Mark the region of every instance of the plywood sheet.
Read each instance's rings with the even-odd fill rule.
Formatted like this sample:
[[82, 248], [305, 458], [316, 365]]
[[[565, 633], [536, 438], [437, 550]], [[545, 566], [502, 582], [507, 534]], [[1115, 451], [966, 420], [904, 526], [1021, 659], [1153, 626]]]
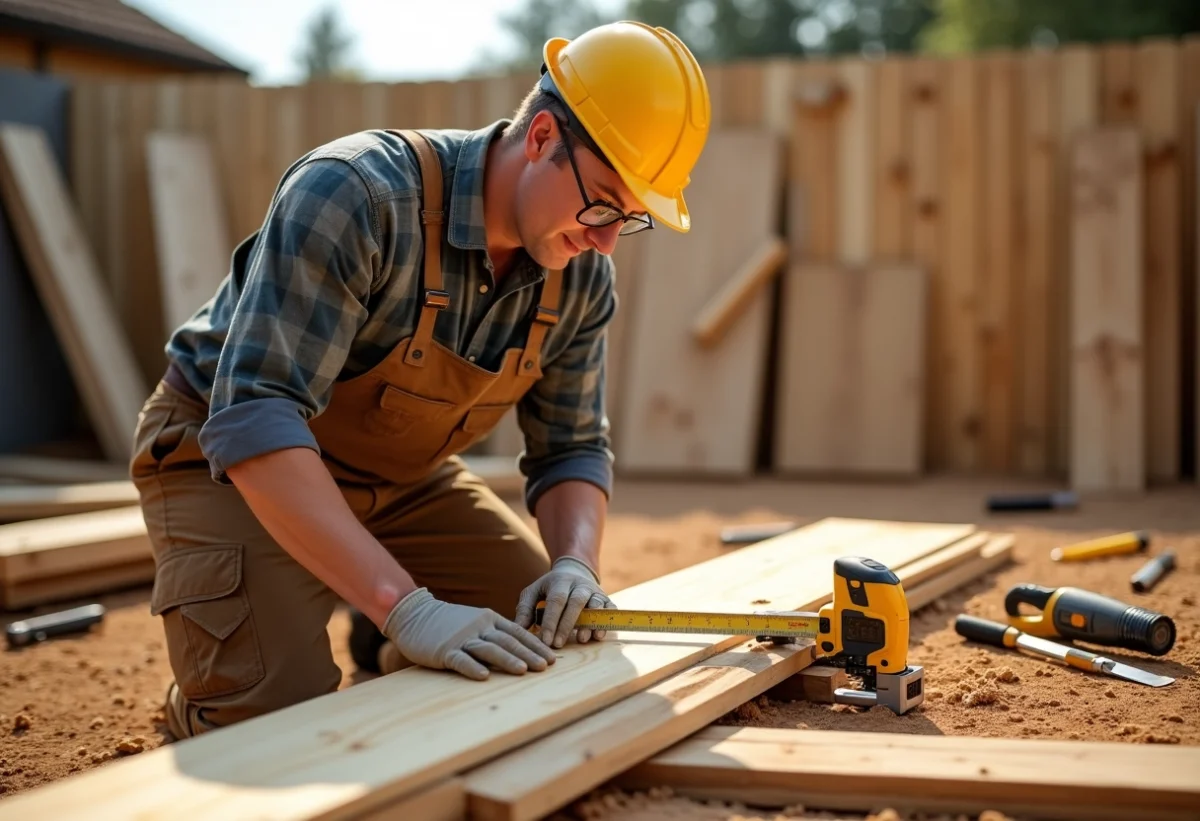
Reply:
[[0, 124], [0, 191], [39, 296], [44, 304], [105, 455], [116, 462], [129, 460], [137, 418], [149, 390], [139, 371], [131, 345], [117, 319], [116, 312], [82, 228], [81, 221], [43, 130], [34, 127], [10, 123]]
[[697, 347], [691, 334], [691, 321], [742, 264], [774, 234], [780, 197], [781, 143], [773, 134], [758, 130], [728, 130], [713, 131], [686, 191], [694, 229], [685, 235], [664, 227], [632, 237], [646, 245], [636, 288], [637, 311], [628, 330], [630, 351], [622, 389], [622, 431], [616, 461], [624, 472], [747, 475], [754, 466], [770, 327], [770, 293], [759, 293], [720, 345], [710, 350]]
[[1144, 396], [1143, 255], [1143, 181], [1141, 140], [1134, 127], [1109, 125], [1084, 134], [1077, 139], [1072, 157], [1071, 238], [1071, 425], [1070, 482], [1078, 490], [1135, 490], [1145, 487], [1146, 455]]
[[[520, 677], [498, 675], [479, 683], [447, 672], [410, 668], [211, 733], [107, 765], [7, 799], [0, 809], [0, 817], [20, 818], [30, 813], [61, 819], [167, 819], [186, 806], [191, 820], [344, 818], [405, 796], [599, 710], [742, 642], [744, 638], [683, 635], [652, 637], [616, 633], [606, 641], [565, 647], [549, 670]], [[762, 599], [786, 607], [813, 601], [832, 593], [832, 560], [839, 555], [867, 555], [891, 567], [914, 561], [974, 532], [974, 526], [827, 519], [805, 528], [616, 593], [613, 598], [621, 607], [711, 608], [743, 613], [763, 608]]]
[[927, 274], [920, 267], [902, 264], [882, 264], [854, 267], [817, 263], [792, 264], [787, 280], [781, 317], [778, 403], [775, 416], [775, 468], [780, 472], [915, 474], [921, 469], [924, 393]]
[[174, 330], [211, 298], [228, 272], [233, 248], [228, 234], [228, 221], [221, 195], [220, 179], [207, 138], [198, 135], [163, 131], [150, 133], [146, 139], [146, 153], [162, 302], [163, 320], [168, 331]]

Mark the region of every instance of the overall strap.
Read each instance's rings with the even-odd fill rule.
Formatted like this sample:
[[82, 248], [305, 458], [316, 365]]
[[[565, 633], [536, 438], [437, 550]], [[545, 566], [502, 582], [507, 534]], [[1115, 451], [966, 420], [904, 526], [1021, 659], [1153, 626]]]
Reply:
[[398, 130], [397, 132], [417, 154], [421, 169], [423, 193], [423, 206], [420, 212], [424, 231], [424, 262], [422, 279], [423, 299], [418, 326], [404, 358], [406, 364], [423, 368], [425, 351], [431, 346], [437, 313], [449, 306], [449, 293], [444, 287], [440, 255], [444, 219], [443, 202], [443, 186], [440, 162], [434, 149], [424, 136], [415, 130]]
[[553, 269], [548, 271], [543, 285], [541, 297], [528, 333], [526, 345], [520, 360], [520, 372], [533, 369], [540, 359], [542, 343], [549, 328], [559, 321], [559, 307], [562, 279], [562, 269]]

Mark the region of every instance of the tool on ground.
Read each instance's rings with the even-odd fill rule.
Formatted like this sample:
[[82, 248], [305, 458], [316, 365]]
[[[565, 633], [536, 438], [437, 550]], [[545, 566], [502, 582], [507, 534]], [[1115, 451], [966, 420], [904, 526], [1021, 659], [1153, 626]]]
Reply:
[[1059, 562], [1080, 561], [1109, 556], [1132, 554], [1146, 550], [1150, 543], [1150, 534], [1145, 531], [1131, 531], [1089, 540], [1066, 546], [1053, 548], [1050, 555], [1052, 560]]
[[722, 544], [727, 545], [754, 543], [778, 536], [796, 529], [796, 523], [792, 521], [781, 521], [779, 522], [757, 523], [753, 524], [728, 526], [721, 530], [720, 537]]
[[[1010, 624], [1032, 635], [1049, 638], [1058, 637], [1138, 651], [1160, 656], [1166, 654], [1173, 646], [1176, 634], [1174, 622], [1169, 616], [1075, 587], [1050, 588], [1032, 584], [1020, 584], [1010, 588], [1003, 603]], [[1042, 611], [1034, 615], [1021, 614], [1021, 605], [1030, 605]]]
[[93, 625], [102, 621], [106, 611], [101, 604], [91, 604], [70, 609], [36, 616], [10, 623], [6, 628], [6, 637], [10, 647], [21, 647], [44, 641], [53, 636], [84, 632]]
[[[821, 663], [843, 667], [849, 675], [861, 677], [864, 689], [839, 688], [834, 695], [838, 703], [869, 707], [880, 704], [900, 715], [924, 702], [924, 668], [907, 664], [909, 636], [909, 608], [900, 580], [893, 571], [873, 559], [858, 557], [840, 557], [834, 560], [834, 597], [817, 612], [773, 611], [750, 613], [615, 609], [583, 609], [575, 626], [594, 630], [750, 636], [779, 643], [789, 643], [799, 639], [813, 639]], [[538, 604], [534, 623], [540, 625], [545, 602]]]
[[1013, 626], [961, 613], [955, 620], [955, 631], [966, 639], [1001, 647], [1023, 650], [1060, 661], [1074, 668], [1095, 672], [1154, 687], [1166, 686], [1174, 682], [1173, 678], [1156, 674], [1097, 654], [1028, 634]]
[[1007, 512], [1041, 510], [1051, 510], [1073, 508], [1078, 505], [1078, 497], [1076, 493], [1069, 491], [1057, 491], [1059, 492], [1024, 494], [1000, 494], [989, 496], [987, 500], [987, 510], [995, 512]]
[[1159, 555], [1151, 559], [1131, 576], [1131, 586], [1134, 591], [1141, 593], [1148, 592], [1166, 575], [1176, 567], [1175, 554], [1173, 550], [1168, 549]]

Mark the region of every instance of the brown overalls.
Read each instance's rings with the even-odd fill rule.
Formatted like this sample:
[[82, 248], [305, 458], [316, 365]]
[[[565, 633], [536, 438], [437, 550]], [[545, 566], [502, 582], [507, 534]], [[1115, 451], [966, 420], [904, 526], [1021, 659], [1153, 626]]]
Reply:
[[[423, 280], [425, 299], [416, 331], [372, 370], [335, 385], [328, 409], [310, 423], [327, 465], [355, 514], [419, 583], [444, 600], [492, 609], [511, 619], [521, 590], [549, 569], [549, 557], [537, 534], [455, 456], [487, 434], [541, 376], [540, 349], [549, 326], [556, 323], [562, 271], [549, 271], [525, 348], [508, 349], [500, 372], [493, 375], [433, 340], [434, 318], [448, 303], [440, 262], [443, 186], [438, 154], [416, 132], [400, 132], [418, 153], [423, 181], [425, 234]], [[327, 626], [339, 597], [278, 545], [257, 520], [235, 487], [214, 482], [197, 440], [209, 408], [170, 368], [145, 404], [138, 425], [130, 475], [138, 489], [157, 566], [150, 611], [163, 617], [169, 659], [178, 690], [172, 731], [190, 735], [273, 711], [337, 689], [343, 676], [333, 657]]]

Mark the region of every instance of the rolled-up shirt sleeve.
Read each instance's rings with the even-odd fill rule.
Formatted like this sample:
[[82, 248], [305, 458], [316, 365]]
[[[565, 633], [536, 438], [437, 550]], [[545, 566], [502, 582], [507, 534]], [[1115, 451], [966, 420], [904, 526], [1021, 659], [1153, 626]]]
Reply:
[[519, 461], [519, 468], [526, 477], [525, 503], [531, 515], [541, 495], [558, 483], [568, 480], [581, 480], [594, 484], [611, 498], [613, 479], [613, 463], [605, 401], [607, 330], [617, 308], [610, 258], [596, 254], [598, 259], [585, 313], [570, 341], [561, 353], [543, 365], [543, 376], [519, 403], [517, 419], [525, 437], [525, 450]]
[[306, 447], [320, 451], [307, 422], [325, 409], [356, 334], [368, 317], [367, 303], [380, 267], [380, 248], [370, 191], [353, 166], [339, 159], [310, 159], [293, 170], [277, 191], [248, 261], [240, 299], [234, 311], [215, 375], [208, 418], [198, 440], [216, 481], [229, 484], [225, 471], [242, 461], [285, 448]]

